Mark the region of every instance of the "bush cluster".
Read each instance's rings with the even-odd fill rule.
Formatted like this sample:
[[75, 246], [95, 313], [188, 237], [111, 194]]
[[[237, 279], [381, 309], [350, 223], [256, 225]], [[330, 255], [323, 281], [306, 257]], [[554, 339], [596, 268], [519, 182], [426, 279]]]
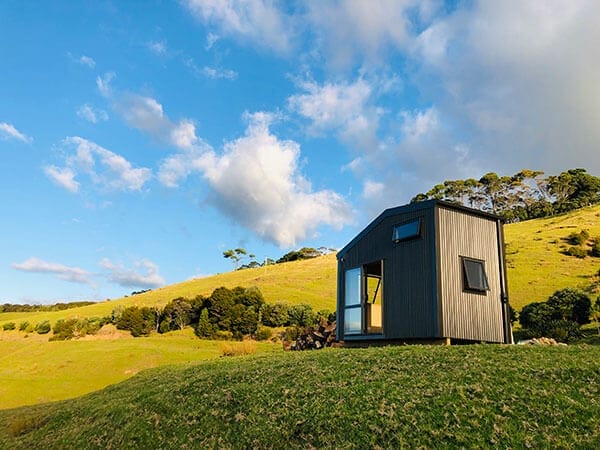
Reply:
[[526, 305], [519, 314], [519, 321], [530, 337], [550, 337], [562, 342], [568, 342], [580, 337], [580, 326], [589, 322], [592, 307], [590, 298], [583, 292], [570, 288], [566, 288], [555, 292], [546, 302], [537, 302]]
[[241, 339], [245, 336], [253, 336], [260, 340], [270, 339], [273, 331], [268, 327], [281, 327], [285, 326], [306, 327], [312, 326], [320, 320], [334, 318], [330, 311], [324, 310], [315, 313], [310, 305], [303, 304], [290, 306], [285, 303], [266, 304], [260, 290], [255, 287], [248, 288], [238, 287], [231, 289], [221, 287], [215, 289], [209, 297], [200, 296], [190, 299], [179, 297], [167, 303], [163, 309], [133, 306], [126, 308], [120, 307], [113, 310], [111, 320], [118, 329], [129, 330], [133, 336], [143, 336], [153, 331], [164, 333], [192, 326], [197, 337], [224, 340]]
[[3, 330], [7, 331], [12, 330], [13, 330], [16, 328], [16, 324], [13, 322], [8, 322], [3, 324]]
[[111, 320], [108, 318], [89, 318], [91, 319], [83, 318], [80, 319], [76, 318], [69, 319], [59, 319], [55, 324], [53, 328], [53, 335], [50, 339], [51, 341], [62, 340], [68, 340], [74, 338], [83, 337], [89, 334], [92, 335], [97, 333], [102, 326]]

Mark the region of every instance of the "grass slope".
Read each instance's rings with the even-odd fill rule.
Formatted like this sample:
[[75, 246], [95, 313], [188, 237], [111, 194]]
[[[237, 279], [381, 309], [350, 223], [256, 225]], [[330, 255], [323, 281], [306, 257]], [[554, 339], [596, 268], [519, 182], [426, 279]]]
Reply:
[[[217, 358], [221, 353], [219, 347], [221, 342], [198, 339], [190, 328], [180, 332], [174, 332], [163, 335], [154, 335], [144, 338], [121, 338], [114, 336], [103, 339], [64, 341], [49, 342], [40, 336], [32, 335], [26, 339], [19, 337], [17, 332], [0, 334], [0, 409], [65, 399], [79, 396], [127, 379], [145, 369], [177, 363], [188, 363]], [[280, 351], [280, 346], [263, 343], [258, 347], [260, 352]]]
[[73, 400], [0, 411], [0, 448], [12, 448], [377, 448], [475, 448], [488, 447], [511, 448], [597, 448], [600, 444], [600, 347], [562, 347], [486, 346], [440, 347], [411, 346], [362, 349], [340, 349], [227, 359], [189, 366], [167, 367], [146, 371], [125, 382]]
[[560, 253], [570, 246], [565, 240], [570, 233], [588, 230], [591, 236], [600, 238], [600, 206], [593, 206], [559, 216], [522, 222], [505, 226], [505, 234], [510, 302], [518, 310], [528, 303], [544, 301], [557, 290], [567, 287], [581, 288], [596, 295], [600, 293], [600, 270], [600, 258], [587, 257], [582, 259]]

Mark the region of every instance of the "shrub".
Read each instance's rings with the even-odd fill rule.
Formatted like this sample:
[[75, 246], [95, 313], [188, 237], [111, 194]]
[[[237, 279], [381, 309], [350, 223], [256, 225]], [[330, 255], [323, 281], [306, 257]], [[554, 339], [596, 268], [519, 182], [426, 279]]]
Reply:
[[288, 322], [290, 325], [294, 325], [302, 327], [309, 327], [314, 325], [316, 321], [316, 317], [313, 311], [311, 306], [306, 304], [301, 304], [299, 305], [295, 305], [291, 307], [288, 312]]
[[49, 333], [51, 329], [51, 325], [49, 321], [47, 320], [46, 320], [39, 323], [35, 326], [35, 331], [39, 334], [45, 334]]
[[600, 238], [595, 238], [590, 251], [590, 256], [595, 257], [600, 257]]
[[529, 331], [532, 337], [538, 337], [542, 336], [551, 337], [559, 341], [568, 342], [579, 337], [579, 329], [582, 324], [589, 323], [591, 311], [591, 300], [586, 294], [574, 289], [566, 288], [555, 292], [546, 302], [531, 303], [525, 306], [518, 317], [522, 326]]
[[587, 254], [586, 250], [580, 247], [579, 247], [572, 246], [567, 249], [565, 253], [570, 256], [574, 256], [581, 259], [586, 258]]
[[19, 324], [19, 331], [26, 331], [30, 325], [28, 321], [24, 321]]
[[257, 349], [257, 343], [254, 341], [244, 341], [237, 343], [223, 343], [219, 344], [219, 349], [222, 356], [236, 356], [247, 355], [256, 353]]
[[3, 324], [3, 330], [7, 331], [10, 330], [15, 330], [16, 328], [16, 324], [13, 322], [8, 322]]
[[213, 337], [217, 340], [232, 340], [233, 338], [233, 333], [229, 331], [217, 330], [219, 331], [216, 331]]
[[145, 307], [140, 308], [135, 306], [132, 306], [124, 309], [116, 324], [117, 329], [126, 330], [131, 332], [132, 336], [137, 337], [150, 334], [150, 333], [154, 328], [155, 312], [151, 308]]
[[585, 243], [589, 238], [589, 232], [586, 230], [582, 230], [582, 231], [578, 233], [574, 232], [570, 234], [567, 238], [567, 240], [570, 244], [579, 246], [585, 244]]
[[284, 334], [283, 332], [282, 340], [287, 341], [293, 341], [297, 339], [300, 335], [302, 330], [301, 329], [301, 328], [297, 326], [292, 326], [294, 327], [289, 327], [285, 329]]
[[53, 328], [53, 332], [54, 334], [50, 340], [66, 340], [74, 338], [76, 323], [77, 325], [77, 319], [73, 318], [70, 319], [59, 319], [55, 324]]
[[261, 320], [262, 324], [271, 327], [278, 327], [283, 326], [287, 323], [288, 319], [288, 315], [289, 307], [286, 303], [278, 302], [274, 304], [264, 304], [261, 309]]
[[259, 341], [263, 341], [268, 340], [273, 336], [273, 332], [271, 328], [265, 327], [261, 327], [257, 330], [256, 335], [256, 339]]

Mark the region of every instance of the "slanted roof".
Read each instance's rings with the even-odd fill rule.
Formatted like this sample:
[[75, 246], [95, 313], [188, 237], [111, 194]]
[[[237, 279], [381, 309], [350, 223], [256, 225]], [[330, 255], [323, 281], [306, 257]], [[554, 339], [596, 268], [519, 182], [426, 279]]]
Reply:
[[456, 210], [468, 214], [478, 216], [497, 221], [502, 221], [502, 218], [496, 215], [479, 210], [463, 206], [458, 204], [440, 200], [429, 200], [421, 202], [417, 202], [401, 206], [386, 209], [378, 216], [344, 247], [338, 252], [336, 256], [338, 260], [344, 256], [353, 246], [367, 235], [385, 219], [392, 216], [420, 211], [428, 210], [433, 208], [438, 205], [450, 209]]

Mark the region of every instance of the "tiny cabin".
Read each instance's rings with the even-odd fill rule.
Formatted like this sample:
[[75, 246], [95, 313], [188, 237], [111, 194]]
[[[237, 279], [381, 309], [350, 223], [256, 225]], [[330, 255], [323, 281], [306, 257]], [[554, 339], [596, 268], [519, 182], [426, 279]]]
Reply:
[[431, 200], [385, 210], [337, 254], [338, 265], [337, 310], [337, 341], [377, 341], [461, 343], [474, 342], [512, 343], [512, 332], [510, 327], [502, 219], [494, 215], [442, 201]]

